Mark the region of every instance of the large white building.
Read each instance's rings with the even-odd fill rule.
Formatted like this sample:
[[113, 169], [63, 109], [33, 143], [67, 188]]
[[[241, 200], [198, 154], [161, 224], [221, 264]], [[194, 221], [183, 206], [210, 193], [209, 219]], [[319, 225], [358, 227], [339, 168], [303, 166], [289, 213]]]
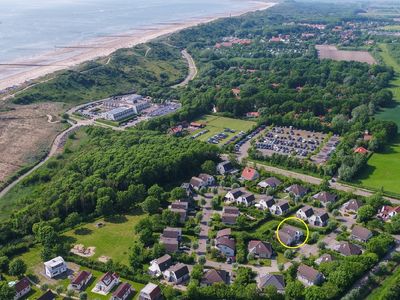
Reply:
[[46, 277], [47, 276], [51, 278], [52, 278], [61, 274], [67, 271], [67, 266], [63, 258], [59, 256], [57, 257], [52, 259], [44, 263]]
[[145, 100], [140, 100], [142, 101], [134, 101], [132, 107], [136, 114], [138, 114], [142, 111], [150, 107], [151, 106], [150, 102]]
[[104, 117], [109, 120], [116, 121], [122, 120], [129, 117], [134, 115], [137, 114], [135, 109], [131, 107], [130, 108], [126, 107], [120, 107], [113, 109], [104, 113]]

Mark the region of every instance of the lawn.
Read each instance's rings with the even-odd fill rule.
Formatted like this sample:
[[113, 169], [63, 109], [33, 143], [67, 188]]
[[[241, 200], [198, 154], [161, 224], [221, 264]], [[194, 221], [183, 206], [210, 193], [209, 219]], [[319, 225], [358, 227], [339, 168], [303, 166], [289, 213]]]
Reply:
[[386, 25], [388, 26], [384, 26], [383, 29], [389, 31], [400, 31], [400, 25]]
[[[110, 257], [116, 262], [119, 262], [124, 264], [128, 264], [129, 250], [136, 238], [133, 228], [145, 215], [127, 215], [120, 218], [102, 219], [96, 221], [67, 232], [64, 235], [72, 238], [74, 244], [82, 244], [86, 247], [92, 246], [96, 247], [94, 256], [91, 257], [94, 259], [98, 259], [102, 255]], [[97, 229], [96, 224], [100, 222], [106, 224], [102, 227]]]
[[225, 140], [226, 142], [230, 138], [242, 131], [246, 132], [256, 125], [256, 122], [252, 121], [243, 120], [217, 116], [213, 115], [205, 115], [194, 122], [206, 123], [206, 127], [202, 129], [197, 130], [192, 134], [194, 134], [205, 129], [210, 130], [206, 134], [202, 135], [197, 138], [198, 140], [205, 141], [212, 136], [218, 133], [224, 132], [224, 129], [227, 128], [232, 129], [236, 131], [235, 133], [227, 133], [229, 136], [220, 143], [222, 145]]

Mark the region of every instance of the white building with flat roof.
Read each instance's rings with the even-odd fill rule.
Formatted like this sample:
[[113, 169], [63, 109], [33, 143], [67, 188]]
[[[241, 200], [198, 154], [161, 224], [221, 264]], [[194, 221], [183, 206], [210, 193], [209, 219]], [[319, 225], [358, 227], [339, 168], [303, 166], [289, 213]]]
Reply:
[[45, 271], [46, 276], [47, 276], [50, 278], [52, 278], [61, 274], [67, 271], [67, 265], [64, 260], [61, 256], [59, 256], [57, 257], [52, 259], [44, 263]]
[[149, 101], [144, 100], [142, 101], [137, 101], [133, 104], [133, 108], [136, 114], [138, 114], [142, 111], [150, 107], [151, 105]]
[[136, 109], [135, 110], [132, 106], [131, 108], [125, 107], [119, 107], [117, 108], [116, 108], [104, 113], [104, 117], [109, 120], [116, 121], [122, 120], [129, 117], [134, 115], [137, 114]]

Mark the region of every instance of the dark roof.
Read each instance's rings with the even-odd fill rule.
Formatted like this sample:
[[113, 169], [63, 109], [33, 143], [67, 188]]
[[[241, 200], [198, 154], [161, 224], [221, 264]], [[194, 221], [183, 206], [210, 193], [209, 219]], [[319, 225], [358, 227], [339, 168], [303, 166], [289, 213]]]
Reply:
[[308, 189], [298, 184], [294, 184], [286, 189], [288, 191], [296, 195], [300, 196], [305, 195], [308, 191]]
[[305, 206], [302, 208], [301, 209], [304, 213], [306, 216], [307, 217], [309, 217], [313, 215], [314, 213], [314, 211], [312, 207], [308, 206]]
[[347, 242], [341, 242], [339, 245], [338, 250], [342, 255], [347, 256], [354, 255], [358, 255], [362, 253], [361, 249], [357, 246], [351, 243]]
[[229, 273], [224, 270], [220, 270], [210, 269], [203, 275], [202, 281], [203, 283], [211, 285], [212, 284], [221, 282], [224, 283], [229, 284]]
[[354, 199], [353, 199], [349, 200], [349, 201], [345, 203], [345, 208], [348, 210], [358, 211], [358, 210], [363, 204], [364, 203], [360, 200]]
[[278, 179], [274, 177], [271, 177], [264, 180], [264, 182], [266, 182], [269, 186], [274, 187], [275, 187], [279, 186], [282, 182]]
[[192, 177], [190, 181], [190, 184], [195, 187], [200, 187], [198, 186], [204, 185], [204, 181], [201, 178], [197, 177]]
[[242, 195], [243, 193], [241, 189], [239, 188], [235, 189], [234, 189], [229, 192], [236, 198]]
[[224, 223], [231, 224], [235, 224], [237, 220], [238, 216], [237, 214], [231, 214], [223, 213], [222, 216], [222, 222]]
[[25, 277], [23, 278], [16, 283], [14, 287], [16, 292], [19, 293], [24, 290], [31, 285], [30, 284], [30, 283], [27, 277]]
[[323, 191], [314, 195], [313, 198], [325, 203], [334, 202], [336, 201], [337, 196], [328, 192], [324, 191]]
[[254, 248], [255, 248], [255, 254], [259, 254], [257, 255], [263, 254], [272, 255], [273, 253], [272, 245], [269, 243], [257, 240], [251, 240], [248, 245], [248, 251], [249, 251]]
[[50, 291], [52, 290], [49, 290], [43, 294], [38, 298], [36, 299], [39, 300], [53, 300], [55, 299], [55, 295]]
[[275, 201], [273, 196], [267, 196], [264, 200], [268, 208], [269, 207], [271, 207], [274, 203], [275, 205]]
[[129, 291], [130, 294], [132, 292], [132, 288], [130, 284], [125, 282], [120, 285], [119, 286], [113, 294], [113, 297], [117, 297], [121, 299], [122, 299], [125, 294]]
[[326, 253], [324, 254], [317, 259], [316, 261], [318, 264], [326, 262], [330, 262], [334, 260], [334, 257], [330, 254]]
[[355, 225], [352, 230], [352, 232], [351, 234], [357, 238], [361, 239], [362, 240], [367, 240], [372, 236], [372, 232], [369, 230], [363, 227], [356, 225]]
[[160, 239], [160, 241], [164, 246], [167, 252], [173, 252], [178, 251], [179, 247], [179, 243], [177, 239], [175, 238], [167, 238], [162, 236]]
[[210, 179], [214, 179], [215, 178], [211, 175], [204, 173], [200, 173], [198, 177], [204, 181], [206, 181]]
[[174, 272], [177, 278], [178, 279], [188, 274], [189, 274], [189, 270], [186, 264], [179, 263], [173, 266], [169, 269], [170, 272]]
[[231, 239], [225, 236], [221, 237], [216, 239], [216, 246], [221, 245], [223, 245], [232, 249], [233, 250], [235, 250], [235, 240], [233, 239]]
[[143, 292], [150, 296], [150, 299], [159, 299], [160, 296], [162, 292], [161, 291], [160, 287], [158, 285], [151, 283], [149, 283], [140, 291]]
[[279, 237], [282, 242], [287, 245], [291, 244], [290, 243], [289, 239], [295, 239], [296, 237], [296, 232], [301, 230], [293, 226], [288, 225], [284, 225], [279, 231]]
[[297, 271], [298, 276], [300, 276], [311, 282], [315, 282], [320, 274], [317, 270], [304, 264], [300, 264], [300, 265], [298, 268], [298, 273]]
[[246, 192], [248, 193], [245, 193], [241, 196], [245, 198], [246, 198], [247, 201], [250, 202], [255, 200], [255, 198], [254, 194], [250, 193]]
[[179, 238], [177, 237], [181, 236], [182, 230], [181, 228], [167, 227], [163, 230], [163, 232], [162, 236], [166, 238]]
[[104, 283], [104, 284], [108, 286], [115, 278], [119, 278], [119, 277], [116, 273], [108, 272], [104, 274], [100, 279], [100, 281]]
[[84, 271], [79, 272], [77, 276], [75, 277], [71, 283], [73, 284], [77, 284], [79, 285], [86, 281], [89, 276], [90, 278], [91, 273], [87, 271], [84, 270]]
[[226, 229], [219, 230], [217, 233], [216, 237], [218, 238], [224, 236], [230, 236], [231, 234], [231, 229], [229, 228], [224, 228]]
[[229, 214], [234, 214], [238, 215], [239, 213], [239, 208], [232, 206], [224, 206], [223, 208], [223, 212]]
[[169, 265], [170, 267], [172, 263], [172, 259], [170, 255], [166, 254], [161, 257], [157, 259], [156, 258], [156, 263], [157, 263], [159, 267], [162, 272], [169, 268]]
[[184, 202], [176, 201], [172, 203], [171, 206], [172, 209], [181, 209], [188, 210], [188, 206], [189, 206], [188, 202]]
[[268, 286], [275, 286], [278, 291], [280, 290], [284, 290], [285, 288], [285, 284], [283, 275], [277, 275], [267, 274], [261, 277], [260, 276], [260, 280], [258, 286], [261, 290], [262, 289]]
[[288, 201], [280, 201], [275, 205], [279, 206], [282, 210], [288, 210], [290, 208], [289, 203]]
[[226, 171], [224, 172], [227, 172], [233, 169], [233, 167], [230, 161], [225, 161], [218, 164], [218, 165], [222, 167], [224, 167], [222, 168]]

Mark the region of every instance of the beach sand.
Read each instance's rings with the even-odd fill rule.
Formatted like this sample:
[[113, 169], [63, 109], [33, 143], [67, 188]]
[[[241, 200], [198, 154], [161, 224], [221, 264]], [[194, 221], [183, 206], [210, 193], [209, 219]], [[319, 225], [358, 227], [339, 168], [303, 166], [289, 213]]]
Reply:
[[[8, 88], [23, 85], [32, 80], [37, 79], [49, 74], [75, 66], [81, 63], [101, 57], [107, 56], [119, 49], [131, 47], [138, 44], [145, 43], [158, 37], [172, 33], [186, 28], [213, 21], [219, 18], [228, 17], [225, 13], [179, 23], [161, 24], [143, 29], [116, 35], [97, 38], [84, 44], [74, 45], [57, 49], [51, 52], [45, 53], [33, 58], [11, 62], [7, 64], [0, 65], [0, 90], [4, 90]], [[258, 1], [253, 1], [246, 10], [228, 12], [228, 16], [237, 16], [249, 12], [259, 10], [265, 10], [276, 4]]]

